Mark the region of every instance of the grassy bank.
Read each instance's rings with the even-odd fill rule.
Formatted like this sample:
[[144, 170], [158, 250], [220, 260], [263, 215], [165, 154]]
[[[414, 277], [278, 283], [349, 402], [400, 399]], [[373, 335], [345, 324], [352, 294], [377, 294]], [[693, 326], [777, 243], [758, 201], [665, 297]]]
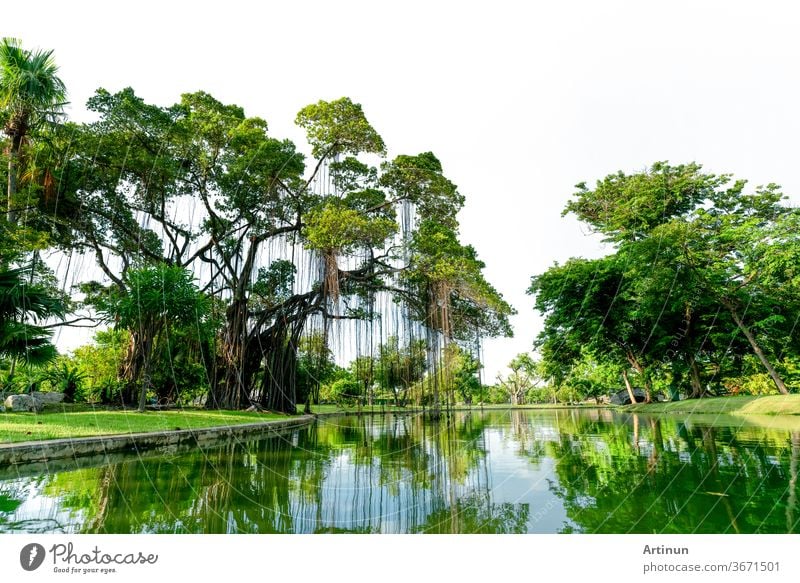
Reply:
[[626, 411], [632, 411], [652, 413], [692, 413], [715, 414], [746, 414], [769, 415], [800, 415], [800, 395], [775, 395], [773, 396], [737, 396], [697, 399], [672, 402], [629, 405], [620, 408]]
[[[331, 404], [312, 405], [312, 414], [329, 414], [338, 413], [351, 414], [360, 412], [367, 413], [397, 412], [402, 413], [422, 412], [423, 408], [410, 405], [404, 408], [391, 405], [382, 406], [376, 405], [371, 407], [343, 406]], [[526, 405], [492, 404], [481, 405], [477, 404], [469, 406], [463, 405], [455, 405], [454, 411], [470, 411], [493, 410], [499, 411], [537, 409], [564, 409], [587, 408], [592, 409], [606, 406], [593, 403], [584, 403], [571, 405], [563, 404], [534, 404]], [[302, 413], [302, 406], [297, 410]]]
[[286, 415], [267, 413], [236, 411], [211, 411], [192, 409], [185, 409], [139, 413], [135, 411], [92, 409], [88, 407], [76, 407], [64, 406], [62, 410], [45, 411], [39, 414], [29, 413], [0, 413], [0, 443], [4, 443], [61, 438], [147, 432], [161, 432], [179, 429], [194, 429], [259, 422], [277, 419], [286, 419]]
[[[47, 409], [40, 413], [0, 413], [0, 443], [8, 443], [74, 437], [84, 437], [130, 433], [161, 432], [182, 429], [196, 429], [238, 424], [252, 423], [277, 419], [286, 419], [286, 415], [279, 414], [237, 411], [210, 411], [192, 408], [162, 411], [148, 411], [140, 414], [134, 410], [112, 410], [86, 405], [63, 405], [56, 409]], [[386, 412], [421, 413], [424, 409], [412, 407], [399, 408], [392, 405], [365, 407], [346, 407], [324, 404], [311, 407], [314, 414], [382, 413]], [[513, 406], [509, 405], [459, 406], [455, 410], [494, 410], [572, 408], [577, 406], [540, 404], [536, 405]], [[302, 414], [302, 406], [297, 412]]]

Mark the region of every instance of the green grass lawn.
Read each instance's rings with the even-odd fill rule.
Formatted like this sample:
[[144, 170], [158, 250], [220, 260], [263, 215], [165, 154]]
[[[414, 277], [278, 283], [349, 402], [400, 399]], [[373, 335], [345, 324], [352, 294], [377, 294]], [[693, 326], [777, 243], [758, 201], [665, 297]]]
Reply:
[[737, 396], [697, 399], [672, 402], [630, 405], [622, 407], [621, 410], [654, 413], [663, 413], [672, 412], [676, 413], [741, 414], [782, 415], [800, 415], [800, 395], [774, 395], [772, 396]]
[[108, 410], [86, 406], [72, 406], [66, 405], [57, 410], [46, 410], [40, 414], [0, 412], [0, 443], [6, 443], [72, 437], [81, 437], [128, 433], [151, 432], [160, 432], [179, 429], [193, 429], [258, 422], [279, 419], [287, 419], [286, 415], [279, 414], [237, 411], [210, 411], [195, 409], [185, 409], [139, 413], [135, 411]]

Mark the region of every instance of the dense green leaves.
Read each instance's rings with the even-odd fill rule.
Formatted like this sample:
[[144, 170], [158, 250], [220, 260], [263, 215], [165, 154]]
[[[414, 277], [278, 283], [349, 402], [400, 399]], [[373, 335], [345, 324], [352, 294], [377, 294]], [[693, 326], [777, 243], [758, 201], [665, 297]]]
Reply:
[[[29, 278], [30, 268], [7, 269], [0, 266], [0, 358], [9, 358], [26, 362], [30, 364], [42, 364], [54, 358], [56, 354], [55, 347], [50, 343], [51, 332], [40, 324], [49, 318], [63, 317], [66, 309], [62, 301], [40, 285], [31, 284]], [[29, 323], [32, 318], [37, 324]]]
[[297, 114], [296, 124], [307, 131], [308, 143], [312, 144], [312, 155], [317, 158], [331, 157], [342, 154], [354, 154], [364, 153], [385, 154], [386, 149], [382, 139], [369, 123], [363, 113], [361, 105], [353, 103], [349, 98], [345, 97], [330, 102], [322, 101], [305, 107]]
[[319, 208], [310, 211], [307, 216], [304, 234], [309, 244], [309, 248], [322, 251], [335, 251], [339, 253], [351, 253], [357, 249], [383, 246], [385, 240], [396, 232], [397, 228], [395, 221], [382, 217], [371, 217], [357, 210], [348, 207], [338, 201], [332, 201]]
[[[617, 245], [614, 254], [597, 260], [573, 259], [533, 278], [529, 293], [536, 295], [536, 308], [545, 315], [545, 328], [536, 342], [556, 384], [574, 376], [573, 367], [582, 362], [585, 368], [588, 349], [596, 367], [608, 364], [625, 375], [629, 373], [649, 391], [658, 389], [695, 396], [724, 392], [740, 385], [743, 372], [761, 373], [746, 367], [759, 362], [778, 391], [786, 392], [781, 355], [789, 356], [797, 351], [796, 314], [800, 307], [797, 268], [800, 251], [797, 210], [786, 206], [779, 188], [772, 184], [746, 192], [746, 181], [733, 181], [730, 176], [705, 174], [697, 164], [672, 166], [660, 161], [644, 172], [631, 175], [620, 173], [605, 178], [591, 191], [584, 184], [566, 208]], [[587, 378], [584, 370], [577, 379]]]
[[[296, 401], [318, 390], [318, 383], [306, 383], [301, 339], [308, 335], [310, 322], [358, 319], [376, 321], [378, 298], [390, 297], [411, 326], [431, 327], [445, 339], [473, 347], [483, 336], [509, 335], [512, 309], [486, 280], [475, 249], [459, 241], [457, 214], [465, 201], [434, 154], [398, 155], [391, 162], [375, 163], [387, 154], [386, 144], [367, 119], [361, 105], [346, 97], [305, 106], [295, 120], [306, 133], [311, 153], [309, 163], [294, 142], [271, 135], [266, 121], [202, 91], [184, 94], [172, 105], [151, 104], [128, 88], [113, 92], [99, 88], [86, 104], [96, 118], [90, 123], [68, 122], [49, 130], [48, 139], [36, 143], [36, 165], [25, 160], [24, 171], [7, 174], [23, 177], [26, 196], [35, 203], [25, 227], [2, 223], [3, 250], [25, 240], [28, 249], [51, 246], [96, 261], [104, 281], [79, 283], [94, 318], [128, 332], [130, 340], [118, 366], [122, 402], [129, 402], [136, 386], [162, 397], [186, 393], [186, 387], [160, 390], [168, 381], [158, 376], [165, 366], [198, 384], [211, 379], [209, 406], [238, 407], [257, 401], [262, 407], [293, 412]], [[401, 384], [395, 372], [387, 373], [384, 390], [404, 391], [423, 374], [417, 364]], [[8, 100], [2, 102], [3, 122], [16, 111]], [[431, 308], [441, 301], [442, 308], [433, 318]], [[37, 105], [58, 96], [53, 91]]]

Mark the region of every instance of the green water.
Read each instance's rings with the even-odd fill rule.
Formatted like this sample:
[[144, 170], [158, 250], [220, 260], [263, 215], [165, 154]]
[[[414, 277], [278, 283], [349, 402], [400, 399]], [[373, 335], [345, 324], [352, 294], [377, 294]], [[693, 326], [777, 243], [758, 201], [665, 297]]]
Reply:
[[279, 437], [243, 442], [230, 441], [208, 449], [148, 457], [133, 456], [0, 469], [0, 532], [163, 533], [285, 533], [334, 532], [382, 533], [537, 533], [581, 532], [626, 533], [783, 533], [800, 531], [797, 478], [800, 458], [800, 422], [790, 418], [744, 421], [740, 418], [630, 415], [604, 410], [458, 412], [449, 422], [431, 423], [416, 415], [331, 417]]

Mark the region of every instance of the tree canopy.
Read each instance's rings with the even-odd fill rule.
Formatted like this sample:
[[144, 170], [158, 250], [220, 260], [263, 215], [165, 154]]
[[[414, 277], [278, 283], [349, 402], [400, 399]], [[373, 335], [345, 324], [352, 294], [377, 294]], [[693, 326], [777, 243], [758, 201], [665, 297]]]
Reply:
[[[484, 265], [473, 247], [460, 241], [457, 216], [465, 201], [433, 152], [387, 158], [388, 148], [360, 105], [347, 97], [301, 107], [295, 121], [306, 133], [310, 155], [289, 140], [272, 135], [266, 121], [203, 91], [184, 94], [173, 105], [150, 104], [129, 87], [115, 92], [101, 88], [86, 103], [96, 119], [82, 124], [63, 119], [40, 145], [36, 163], [47, 184], [32, 201], [31, 212], [42, 217], [40, 246], [97, 264], [92, 275], [78, 275], [84, 296], [74, 293], [96, 322], [106, 322], [128, 331], [130, 346], [120, 371], [128, 388], [119, 398], [131, 400], [134, 386], [142, 386], [141, 399], [150, 390], [147, 371], [155, 354], [161, 354], [162, 330], [203, 328], [197, 349], [209, 382], [208, 406], [236, 408], [254, 405], [292, 413], [305, 396], [298, 393], [300, 344], [315, 335], [340, 358], [357, 358], [362, 351], [372, 355], [393, 336], [406, 347], [422, 340], [430, 362], [439, 362], [448, 343], [472, 347], [484, 337], [511, 334], [508, 318], [514, 311], [483, 275]], [[65, 95], [50, 52], [24, 54], [45, 64], [40, 95], [13, 93], [12, 75], [3, 73], [3, 120], [12, 119], [24, 99], [38, 115], [57, 110]], [[18, 234], [22, 227], [7, 219], [3, 227]]]
[[629, 373], [644, 386], [648, 401], [655, 390], [675, 397], [681, 392], [694, 397], [735, 390], [736, 381], [743, 373], [757, 374], [756, 363], [781, 394], [789, 391], [784, 377], [797, 353], [798, 283], [796, 269], [800, 246], [797, 234], [798, 211], [787, 204], [779, 187], [773, 183], [747, 191], [747, 181], [706, 173], [695, 163], [675, 166], [659, 161], [645, 171], [629, 175], [619, 172], [597, 182], [594, 190], [581, 183], [573, 199], [567, 205], [564, 213], [573, 213], [615, 246], [612, 254], [596, 260], [574, 258], [534, 277], [528, 292], [535, 295], [535, 306], [545, 317], [545, 325], [536, 342], [556, 384], [566, 380], [578, 363], [586, 363], [586, 351], [597, 364], [613, 362], [626, 386], [630, 387]]

